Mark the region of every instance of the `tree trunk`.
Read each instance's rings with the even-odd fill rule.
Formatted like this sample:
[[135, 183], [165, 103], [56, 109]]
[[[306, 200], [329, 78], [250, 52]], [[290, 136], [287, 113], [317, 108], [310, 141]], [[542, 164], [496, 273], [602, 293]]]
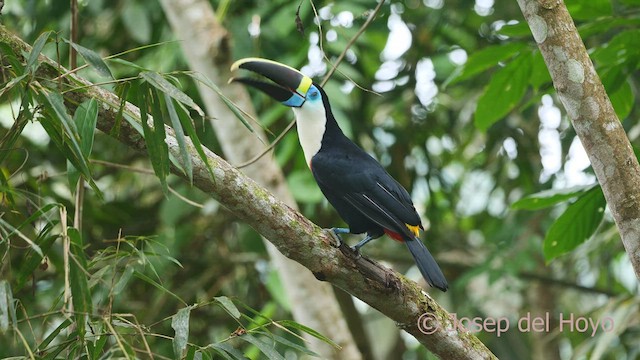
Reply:
[[562, 0], [518, 0], [519, 5], [538, 45], [551, 75], [554, 86], [572, 122], [573, 126], [587, 153], [617, 226], [624, 246], [636, 273], [636, 277], [640, 279], [640, 166], [628, 139], [589, 57], [585, 47], [566, 7]]

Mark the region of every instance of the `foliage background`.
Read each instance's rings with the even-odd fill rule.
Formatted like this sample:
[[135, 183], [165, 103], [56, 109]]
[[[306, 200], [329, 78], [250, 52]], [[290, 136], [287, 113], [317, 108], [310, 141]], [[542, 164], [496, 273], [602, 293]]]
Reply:
[[[637, 283], [613, 223], [592, 188], [595, 181], [564, 111], [555, 97], [548, 74], [515, 2], [469, 1], [390, 1], [356, 44], [326, 86], [336, 116], [347, 133], [385, 165], [391, 174], [410, 190], [429, 227], [424, 237], [453, 285], [448, 293], [432, 295], [458, 317], [508, 317], [512, 329], [500, 336], [482, 331], [477, 336], [501, 358], [635, 358], [639, 353]], [[269, 337], [257, 337], [262, 344], [230, 337], [240, 324], [247, 328], [267, 324], [260, 329], [304, 345], [281, 327], [300, 328], [297, 324], [274, 325], [265, 319], [289, 320], [289, 306], [257, 232], [237, 221], [219, 205], [178, 178], [169, 177], [168, 184], [174, 191], [165, 195], [145, 154], [134, 153], [109, 137], [97, 133], [91, 154], [93, 175], [103, 197], [88, 189], [79, 237], [87, 263], [85, 277], [91, 291], [93, 334], [116, 331], [124, 344], [92, 339], [88, 353], [113, 355], [151, 352], [159, 356], [173, 357], [171, 317], [189, 304], [199, 304], [190, 313], [189, 342], [198, 346], [232, 346], [253, 359], [265, 355]], [[2, 147], [3, 198], [0, 221], [1, 284], [12, 291], [19, 326], [0, 329], [0, 356], [26, 356], [28, 347], [41, 356], [55, 356], [60, 351], [84, 351], [61, 311], [64, 300], [64, 265], [60, 208], [72, 215], [75, 205], [65, 154], [55, 147], [35, 116], [11, 148]], [[323, 33], [314, 25], [311, 5], [303, 1], [300, 14], [306, 32], [296, 30], [295, 15], [299, 3], [284, 1], [212, 2], [219, 17], [234, 37], [230, 57], [259, 56], [278, 60], [321, 78], [326, 72], [319, 41], [328, 59], [335, 59], [374, 8], [370, 2], [316, 2]], [[638, 146], [638, 67], [640, 55], [636, 45], [640, 22], [638, 1], [574, 0], [567, 3], [632, 144]], [[80, 44], [104, 56], [137, 49], [118, 58], [161, 73], [188, 69], [160, 7], [154, 1], [80, 1]], [[340, 220], [319, 193], [307, 168], [293, 131], [276, 148], [276, 154], [303, 214], [324, 227], [340, 225]], [[51, 1], [18, 1], [6, 3], [1, 22], [32, 45], [41, 33], [52, 29], [60, 39], [69, 37], [70, 8]], [[426, 351], [398, 332], [393, 324], [362, 304], [356, 304], [377, 355], [402, 352], [407, 359], [426, 356]], [[364, 252], [419, 280], [409, 254], [393, 241], [378, 240]], [[258, 94], [253, 94], [262, 125], [277, 135], [291, 119], [291, 112]], [[559, 331], [558, 318], [569, 314], [596, 319], [612, 318], [614, 331]], [[526, 314], [551, 316], [550, 332], [519, 332], [514, 324]], [[3, 133], [13, 125], [20, 105], [14, 94], [2, 94], [0, 112]], [[107, 62], [116, 80], [137, 77], [140, 70], [123, 61]], [[33, 271], [24, 271], [35, 251], [13, 229], [42, 246], [47, 259]], [[207, 121], [195, 121], [203, 144], [220, 154], [213, 131]], [[42, 52], [66, 65], [68, 44], [62, 41], [48, 44]], [[116, 92], [122, 88], [89, 67], [79, 74]], [[177, 75], [181, 89], [198, 102], [196, 86], [188, 77]], [[304, 350], [277, 340], [276, 352], [298, 357]], [[227, 299], [214, 296], [232, 297], [245, 317], [238, 318]], [[138, 87], [131, 86], [126, 98], [137, 104]], [[518, 199], [546, 190], [551, 191], [513, 205]], [[64, 331], [49, 343], [47, 336], [56, 328]], [[3, 84], [10, 80], [10, 73], [3, 70]], [[107, 329], [111, 315], [117, 329]]]

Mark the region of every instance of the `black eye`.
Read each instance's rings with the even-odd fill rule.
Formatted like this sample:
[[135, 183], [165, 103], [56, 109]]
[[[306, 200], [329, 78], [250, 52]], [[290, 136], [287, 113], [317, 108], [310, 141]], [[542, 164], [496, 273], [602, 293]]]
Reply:
[[315, 91], [315, 90], [311, 92], [310, 95], [311, 98], [315, 98], [319, 95], [318, 91]]

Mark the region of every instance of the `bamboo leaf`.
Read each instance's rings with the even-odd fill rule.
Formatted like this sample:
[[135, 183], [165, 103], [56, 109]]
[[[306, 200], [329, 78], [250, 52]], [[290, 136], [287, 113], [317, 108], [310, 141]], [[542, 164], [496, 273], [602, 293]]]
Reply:
[[193, 181], [193, 167], [183, 128], [177, 112], [174, 106], [172, 98], [168, 94], [164, 93], [164, 100], [169, 117], [176, 136], [182, 159], [181, 166], [184, 173], [189, 179], [191, 184]]
[[77, 109], [74, 115], [74, 122], [77, 126], [81, 142], [81, 149], [84, 156], [88, 157], [91, 155], [96, 127], [98, 114], [98, 105], [96, 99], [90, 99], [90, 100], [83, 102]]
[[149, 71], [140, 73], [140, 76], [150, 84], [157, 89], [189, 107], [196, 111], [203, 118], [205, 115], [204, 111], [187, 95], [168, 81], [163, 77], [159, 74], [155, 72], [147, 72]]
[[603, 218], [606, 202], [601, 188], [597, 186], [588, 191], [578, 198], [578, 200], [569, 206], [561, 216], [552, 224], [545, 237], [543, 249], [545, 258], [549, 260], [568, 252], [572, 250], [590, 238], [595, 232]]
[[66, 39], [65, 42], [69, 43], [84, 59], [90, 65], [102, 76], [114, 79], [114, 78], [109, 68], [100, 55], [93, 51], [78, 44], [72, 42]]
[[310, 350], [303, 346], [294, 343], [282, 337], [275, 334], [269, 334], [268, 336], [279, 343], [280, 343], [299, 352], [315, 357], [320, 357], [320, 355]]
[[154, 129], [148, 124], [148, 113], [149, 105], [153, 103], [153, 96], [148, 87], [143, 85], [139, 91], [139, 98], [141, 121], [143, 129], [143, 133], [152, 166], [156, 175], [160, 181], [165, 195], [168, 191], [166, 179], [168, 172], [168, 149], [164, 140], [164, 124], [160, 125], [161, 131], [156, 128], [157, 121], [154, 117]]
[[11, 323], [13, 326], [17, 326], [16, 319], [15, 306], [12, 293], [12, 290], [9, 284], [6, 280], [0, 280], [0, 334], [2, 334], [9, 330]]
[[[91, 99], [81, 104], [76, 110], [73, 121], [76, 125], [80, 139], [80, 146], [82, 155], [86, 160], [90, 157], [93, 145], [98, 113], [98, 107], [95, 99]], [[67, 175], [72, 191], [75, 191], [76, 185], [79, 179], [80, 174], [73, 164], [73, 163], [67, 160]]]
[[190, 312], [195, 306], [188, 306], [181, 309], [172, 317], [171, 327], [175, 331], [175, 335], [173, 339], [173, 343], [174, 355], [178, 358], [182, 358], [185, 348], [186, 350], [189, 334], [189, 326]]
[[136, 270], [134, 273], [135, 276], [144, 281], [155, 287], [163, 292], [168, 294], [170, 295], [182, 303], [184, 303], [184, 302], [179, 296], [172, 292], [162, 285], [149, 277], [146, 275]]
[[235, 305], [228, 297], [224, 296], [220, 296], [218, 297], [214, 297], [215, 300], [224, 308], [226, 312], [233, 316], [235, 319], [239, 319], [241, 317], [241, 313]]
[[275, 350], [275, 344], [269, 344], [254, 336], [247, 333], [239, 336], [239, 338], [252, 344], [258, 348], [268, 359], [273, 360], [284, 360], [286, 359]]
[[246, 357], [238, 350], [234, 348], [230, 345], [225, 343], [214, 343], [207, 346], [211, 348], [226, 359], [231, 360], [246, 360]]
[[29, 55], [26, 66], [29, 72], [34, 73], [38, 66], [37, 61], [39, 56], [47, 42], [53, 31], [48, 31], [43, 33], [37, 38]]
[[313, 329], [301, 324], [294, 321], [288, 320], [282, 320], [277, 323], [288, 328], [298, 330], [308, 334], [326, 343], [335, 348], [340, 348], [340, 346], [327, 337]]
[[71, 292], [72, 295], [77, 329], [80, 339], [84, 340], [86, 324], [88, 318], [92, 312], [92, 300], [88, 282], [87, 269], [87, 263], [82, 238], [78, 230], [70, 227], [67, 230], [70, 242], [70, 251], [73, 258], [69, 260], [69, 273]]
[[252, 132], [254, 132], [253, 128], [243, 114], [233, 102], [224, 95], [218, 86], [209, 79], [199, 73], [187, 73], [190, 77], [208, 87], [218, 94], [220, 98], [225, 104], [232, 112], [242, 123], [246, 128]]
[[212, 180], [214, 177], [213, 170], [210, 164], [207, 156], [204, 150], [204, 147], [200, 141], [194, 125], [192, 120], [189, 115], [187, 110], [181, 105], [181, 108], [183, 111], [179, 117], [183, 128], [190, 139], [196, 151], [201, 159], [206, 165]]

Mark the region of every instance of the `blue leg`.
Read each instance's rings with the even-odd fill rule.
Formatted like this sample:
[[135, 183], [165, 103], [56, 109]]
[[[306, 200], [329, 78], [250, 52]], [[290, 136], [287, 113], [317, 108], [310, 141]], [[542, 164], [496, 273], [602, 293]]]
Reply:
[[351, 231], [347, 228], [330, 228], [331, 231], [335, 236], [338, 242], [337, 245], [338, 248], [343, 243], [342, 239], [340, 235], [343, 234], [349, 234], [350, 232]]
[[367, 236], [353, 247], [354, 250], [358, 252], [359, 252], [360, 248], [366, 244], [370, 241], [374, 239], [374, 237], [370, 235], [367, 235]]

